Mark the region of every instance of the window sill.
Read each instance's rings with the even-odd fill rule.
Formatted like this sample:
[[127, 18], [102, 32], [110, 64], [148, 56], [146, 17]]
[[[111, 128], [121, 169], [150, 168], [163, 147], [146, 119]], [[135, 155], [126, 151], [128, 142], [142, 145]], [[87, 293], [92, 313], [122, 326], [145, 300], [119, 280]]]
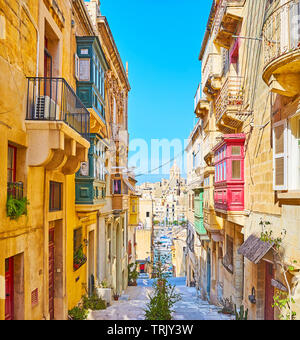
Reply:
[[280, 202], [280, 203], [290, 205], [300, 205], [300, 191], [290, 191], [288, 192], [279, 192], [277, 195], [277, 197]]

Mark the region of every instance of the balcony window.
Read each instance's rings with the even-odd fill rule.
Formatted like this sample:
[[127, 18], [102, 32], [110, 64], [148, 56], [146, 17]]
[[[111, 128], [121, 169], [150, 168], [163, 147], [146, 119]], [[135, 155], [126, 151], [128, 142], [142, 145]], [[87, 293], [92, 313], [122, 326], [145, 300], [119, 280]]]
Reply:
[[120, 180], [114, 180], [113, 183], [113, 194], [117, 195], [121, 195], [122, 193], [122, 181]]
[[241, 179], [241, 161], [239, 160], [233, 160], [232, 163], [232, 179]]
[[62, 183], [54, 182], [51, 181], [50, 184], [50, 188], [49, 207], [49, 211], [52, 212], [57, 211], [61, 211], [62, 209]]
[[105, 74], [108, 69], [108, 65], [101, 47], [100, 40], [96, 37], [92, 37], [89, 36], [85, 37], [76, 37], [77, 45], [77, 51], [76, 64], [75, 68], [77, 69], [77, 93], [85, 105], [86, 107], [94, 109], [103, 120], [105, 120]]

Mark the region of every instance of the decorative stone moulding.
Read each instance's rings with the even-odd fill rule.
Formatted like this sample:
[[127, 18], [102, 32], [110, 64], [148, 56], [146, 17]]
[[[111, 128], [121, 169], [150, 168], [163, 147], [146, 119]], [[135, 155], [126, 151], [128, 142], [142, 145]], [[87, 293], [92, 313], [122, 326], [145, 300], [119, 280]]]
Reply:
[[57, 1], [53, 0], [44, 0], [44, 2], [47, 8], [50, 12], [55, 21], [60, 28], [61, 30], [65, 25], [65, 18], [63, 14], [63, 13], [58, 5]]
[[88, 157], [89, 142], [64, 123], [60, 122], [26, 121], [26, 129], [27, 127], [29, 145], [28, 152], [28, 162], [29, 166], [38, 167], [44, 167], [48, 170], [61, 170], [66, 175], [74, 174], [79, 170], [81, 162], [87, 161]]

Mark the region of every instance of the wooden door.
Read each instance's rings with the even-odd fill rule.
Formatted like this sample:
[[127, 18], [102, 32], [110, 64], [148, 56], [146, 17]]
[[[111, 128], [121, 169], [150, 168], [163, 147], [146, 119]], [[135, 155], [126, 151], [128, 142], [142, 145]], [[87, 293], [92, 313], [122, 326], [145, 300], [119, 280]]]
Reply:
[[210, 300], [211, 286], [211, 253], [210, 249], [208, 249], [207, 254], [207, 292], [208, 300]]
[[274, 278], [273, 265], [269, 263], [266, 263], [265, 268], [266, 268], [265, 277], [265, 320], [274, 320], [274, 309], [272, 306], [274, 302], [274, 288], [271, 284], [271, 280]]
[[13, 320], [14, 318], [14, 258], [10, 258], [5, 260], [5, 291], [6, 295], [5, 304], [5, 320]]
[[49, 309], [50, 319], [53, 320], [54, 318], [54, 265], [55, 253], [54, 234], [54, 229], [50, 229], [52, 230], [49, 230]]

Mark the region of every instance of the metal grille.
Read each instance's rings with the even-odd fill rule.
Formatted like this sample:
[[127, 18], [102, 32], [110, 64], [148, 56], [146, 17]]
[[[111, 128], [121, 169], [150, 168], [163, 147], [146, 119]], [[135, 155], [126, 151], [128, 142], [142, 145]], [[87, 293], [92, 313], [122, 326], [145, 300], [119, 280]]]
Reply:
[[15, 182], [8, 182], [7, 187], [7, 196], [19, 200], [23, 198], [23, 191], [24, 191], [23, 187], [23, 183], [21, 182], [13, 183]]
[[264, 44], [264, 55], [265, 65], [285, 54], [291, 52], [300, 48], [300, 0], [291, 0], [277, 8], [268, 18], [265, 22], [263, 30]]

